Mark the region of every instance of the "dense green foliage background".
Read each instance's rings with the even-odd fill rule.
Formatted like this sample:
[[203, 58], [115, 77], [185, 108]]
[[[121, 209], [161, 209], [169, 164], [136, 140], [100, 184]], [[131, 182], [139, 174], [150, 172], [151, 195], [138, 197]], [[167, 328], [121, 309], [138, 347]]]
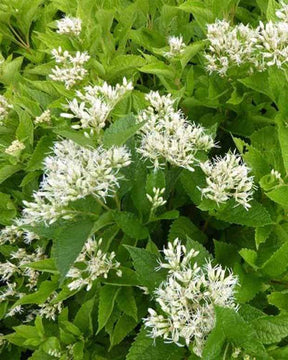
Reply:
[[[3, 335], [0, 356], [4, 360], [52, 360], [51, 349], [60, 352], [63, 359], [128, 360], [197, 359], [190, 348], [156, 342], [146, 336], [142, 321], [153, 301], [151, 294], [163, 279], [161, 272], [155, 272], [160, 249], [178, 236], [184, 243], [189, 236], [193, 246], [205, 256], [214, 256], [215, 262], [232, 269], [240, 277], [235, 300], [240, 306], [238, 311], [216, 308], [216, 327], [208, 337], [202, 358], [207, 360], [230, 359], [235, 348], [240, 348], [245, 358], [284, 360], [288, 358], [288, 220], [287, 216], [288, 129], [287, 125], [288, 105], [287, 70], [272, 67], [267, 71], [250, 75], [238, 71], [228, 77], [209, 75], [205, 68], [206, 26], [218, 18], [257, 26], [258, 22], [272, 20], [278, 4], [275, 0], [137, 0], [2, 0], [0, 4], [0, 46], [2, 62], [0, 66], [1, 92], [13, 106], [6, 121], [0, 128], [0, 222], [3, 227], [11, 225], [14, 219], [20, 216], [24, 200], [30, 200], [39, 185], [43, 171], [43, 161], [55, 141], [60, 138], [70, 139], [83, 146], [96, 146], [103, 135], [107, 146], [127, 144], [130, 149], [134, 148], [137, 128], [129, 116], [147, 106], [143, 95], [153, 89], [165, 94], [170, 93], [190, 120], [207, 128], [219, 145], [209, 156], [224, 154], [230, 149], [238, 151], [251, 169], [257, 186], [249, 212], [231, 200], [221, 206], [202, 199], [198, 187], [206, 181], [199, 167], [194, 172], [170, 166], [156, 173], [146, 167], [136, 153], [117, 194], [118, 204], [108, 200], [109, 210], [103, 208], [92, 198], [86, 198], [73, 205], [79, 214], [71, 220], [59, 220], [50, 226], [40, 224], [32, 229], [40, 238], [26, 247], [32, 253], [41, 242], [49, 258], [30, 266], [41, 272], [36, 292], [28, 292], [20, 275], [16, 278], [17, 288], [26, 295], [18, 299], [0, 302], [1, 331]], [[111, 115], [111, 124], [100, 134], [87, 138], [82, 130], [73, 130], [68, 120], [60, 117], [64, 105], [74, 97], [75, 89], [104, 80], [113, 85], [125, 77], [133, 82], [134, 89], [117, 104]], [[107, 250], [115, 251], [123, 273], [122, 278], [110, 273], [107, 279], [98, 279], [91, 290], [68, 291], [64, 278], [90, 234], [103, 239]], [[87, 51], [91, 57], [87, 64], [88, 74], [82, 82], [68, 90], [60, 82], [52, 81], [48, 76], [55, 65], [50, 50], [60, 47], [70, 51]], [[39, 317], [24, 324], [24, 314], [6, 317], [7, 311], [15, 304], [30, 308], [45, 301], [56, 290], [65, 307], [54, 321]], [[72, 38], [55, 33], [55, 21], [65, 14], [80, 17], [83, 22], [81, 36]], [[166, 187], [167, 202], [152, 219], [147, 220], [149, 205], [145, 194], [155, 187]], [[162, 54], [168, 50], [167, 37], [182, 35], [187, 47], [178, 58], [167, 59]], [[16, 137], [26, 147], [17, 157], [6, 155], [5, 150]], [[2, 263], [24, 242], [0, 245]], [[53, 123], [38, 125], [33, 121], [47, 109], [51, 111]], [[272, 168], [281, 174], [283, 183], [275, 183], [271, 175]], [[145, 295], [139, 287], [149, 288], [150, 295]], [[73, 344], [72, 355], [65, 350]]]

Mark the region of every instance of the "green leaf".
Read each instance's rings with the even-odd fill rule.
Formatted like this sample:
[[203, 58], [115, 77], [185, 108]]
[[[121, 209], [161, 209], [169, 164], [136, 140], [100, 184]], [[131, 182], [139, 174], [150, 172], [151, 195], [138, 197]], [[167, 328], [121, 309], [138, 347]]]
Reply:
[[137, 324], [137, 320], [136, 320], [125, 314], [122, 314], [118, 321], [117, 321], [112, 333], [111, 338], [111, 347], [116, 345], [120, 343], [135, 327]]
[[26, 171], [30, 171], [41, 170], [43, 167], [43, 161], [44, 159], [51, 150], [50, 149], [53, 143], [53, 139], [49, 136], [43, 136], [39, 141], [32, 155], [32, 156], [27, 165]]
[[288, 129], [285, 125], [281, 124], [279, 124], [278, 129], [278, 134], [283, 161], [286, 172], [287, 175], [288, 173]]
[[276, 316], [265, 316], [252, 321], [252, 323], [256, 331], [257, 335], [261, 342], [265, 344], [269, 344], [276, 343], [280, 341], [288, 335], [288, 315], [278, 315]]
[[33, 269], [54, 274], [58, 274], [58, 271], [56, 267], [54, 259], [50, 258], [49, 259], [45, 259], [38, 261], [33, 262], [22, 265], [23, 268], [27, 267]]
[[25, 113], [20, 117], [20, 121], [18, 127], [16, 131], [16, 135], [17, 139], [23, 142], [27, 142], [28, 144], [33, 145], [33, 134], [34, 130], [33, 123], [30, 117]]
[[165, 344], [162, 339], [154, 341], [147, 336], [146, 330], [142, 327], [141, 331], [137, 336], [131, 347], [130, 347], [128, 355], [126, 356], [126, 360], [164, 360], [162, 359], [169, 360], [183, 360], [185, 357], [186, 350], [174, 344]]
[[125, 234], [126, 234], [130, 237], [138, 240], [147, 238], [149, 235], [148, 229], [143, 225], [142, 225], [138, 219], [135, 214], [129, 212], [119, 211], [115, 211], [113, 214], [114, 219], [117, 224]]
[[239, 347], [245, 350], [250, 354], [254, 354], [258, 356], [264, 356], [261, 358], [265, 359], [265, 350], [263, 346], [257, 338], [257, 335], [253, 327], [248, 323], [243, 320], [243, 319], [235, 310], [227, 308], [222, 308], [217, 306], [215, 309], [216, 317], [216, 326], [221, 328], [225, 336], [228, 341], [234, 344], [234, 346]]
[[271, 277], [276, 277], [281, 275], [287, 269], [288, 265], [288, 242], [285, 242], [278, 250], [274, 252], [270, 258], [263, 264], [262, 269], [263, 272]]
[[128, 115], [128, 116], [118, 119], [106, 129], [103, 138], [103, 145], [108, 148], [114, 145], [119, 146], [123, 145], [128, 139], [135, 135], [138, 130], [142, 127], [144, 123], [136, 123], [134, 115]]
[[243, 225], [254, 227], [265, 226], [265, 225], [274, 224], [268, 212], [263, 205], [259, 203], [255, 200], [250, 202], [251, 208], [247, 211], [243, 206], [239, 205], [235, 207], [235, 203], [232, 201], [228, 201], [225, 205], [221, 206], [219, 210], [212, 213], [217, 219], [222, 220], [229, 223], [233, 223]]
[[84, 335], [88, 336], [93, 334], [93, 329], [92, 312], [94, 308], [95, 301], [94, 297], [87, 301], [82, 304], [75, 317], [73, 322], [81, 331]]
[[271, 200], [284, 207], [288, 207], [288, 185], [281, 185], [271, 191], [267, 192], [266, 191], [266, 196], [270, 198]]
[[120, 310], [130, 317], [132, 317], [136, 322], [138, 317], [137, 312], [137, 307], [132, 287], [126, 287], [121, 289], [117, 297], [117, 304]]
[[83, 218], [74, 223], [70, 223], [64, 227], [60, 228], [57, 232], [54, 239], [54, 244], [55, 252], [54, 254], [56, 266], [60, 273], [60, 281], [63, 281], [65, 277], [71, 266], [76, 259], [82, 249], [85, 242], [91, 234], [92, 229], [94, 224], [93, 220], [89, 218]]
[[173, 222], [170, 228], [168, 238], [169, 241], [172, 241], [178, 238], [183, 241], [186, 241], [187, 237], [188, 237], [198, 242], [203, 243], [206, 241], [206, 235], [191, 222], [187, 217], [182, 216]]
[[45, 281], [40, 284], [39, 288], [40, 289], [35, 292], [30, 294], [25, 295], [18, 300], [14, 303], [13, 307], [15, 307], [19, 305], [30, 304], [41, 304], [46, 301], [46, 300], [53, 291], [57, 289], [58, 286], [56, 281]]
[[8, 225], [11, 224], [11, 220], [16, 216], [17, 212], [16, 208], [9, 195], [8, 194], [0, 193], [0, 223], [4, 225]]
[[98, 328], [97, 333], [99, 333], [101, 329], [105, 326], [111, 315], [113, 310], [115, 301], [118, 293], [120, 290], [120, 288], [108, 285], [105, 285], [101, 287], [100, 292], [99, 302], [98, 317]]
[[21, 170], [22, 169], [22, 165], [18, 164], [19, 165], [5, 165], [0, 168], [0, 185], [3, 182], [15, 173]]
[[142, 72], [150, 74], [154, 74], [158, 76], [163, 76], [164, 78], [173, 79], [175, 76], [175, 72], [174, 74], [173, 68], [170, 67], [164, 63], [158, 61], [142, 66], [139, 70]]
[[134, 267], [139, 278], [141, 285], [142, 285], [148, 288], [151, 293], [166, 277], [166, 272], [162, 270], [158, 271], [155, 270], [159, 265], [158, 261], [159, 257], [152, 253], [144, 249], [125, 245], [125, 247], [129, 252], [132, 258]]
[[269, 295], [267, 297], [269, 304], [271, 304], [277, 307], [282, 310], [287, 311], [288, 307], [288, 295], [287, 291], [282, 291], [284, 292], [273, 292]]

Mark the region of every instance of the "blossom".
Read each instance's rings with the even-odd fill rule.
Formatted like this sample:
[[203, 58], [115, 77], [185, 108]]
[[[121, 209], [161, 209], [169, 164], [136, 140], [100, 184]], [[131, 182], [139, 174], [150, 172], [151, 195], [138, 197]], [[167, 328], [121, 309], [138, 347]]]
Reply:
[[45, 123], [49, 125], [51, 124], [51, 114], [50, 110], [47, 110], [43, 112], [40, 116], [36, 117], [35, 122], [35, 124], [41, 124]]
[[174, 101], [170, 95], [162, 96], [157, 92], [152, 91], [145, 96], [151, 105], [137, 116], [137, 122], [144, 123], [143, 127], [139, 130], [140, 145], [137, 151], [141, 154], [143, 158], [149, 159], [152, 163], [155, 169], [165, 166], [166, 162], [176, 166], [185, 168], [194, 172], [194, 167], [198, 162], [196, 156], [199, 151], [207, 151], [213, 147], [214, 143], [212, 137], [206, 134], [204, 128], [186, 120], [183, 114], [180, 110], [177, 111], [173, 109]]
[[63, 52], [61, 47], [58, 47], [58, 49], [53, 49], [51, 53], [55, 60], [57, 65], [52, 69], [52, 74], [50, 74], [50, 78], [55, 81], [59, 81], [64, 82], [65, 88], [69, 89], [79, 81], [83, 80], [88, 71], [84, 68], [84, 64], [91, 58], [86, 52], [79, 52], [78, 50], [74, 56], [66, 50]]
[[3, 120], [7, 117], [9, 109], [12, 108], [12, 105], [8, 103], [7, 99], [2, 95], [0, 95], [0, 125], [3, 125]]
[[276, 15], [281, 21], [288, 22], [288, 4], [283, 1], [278, 2], [280, 3], [281, 8], [276, 11]]
[[161, 188], [155, 188], [154, 186], [153, 190], [153, 194], [151, 197], [151, 195], [147, 193], [146, 196], [148, 200], [152, 205], [152, 210], [154, 210], [159, 207], [165, 205], [167, 201], [161, 196], [165, 193], [165, 188], [159, 189]]
[[226, 202], [231, 198], [234, 198], [236, 202], [242, 205], [245, 209], [249, 209], [250, 205], [249, 202], [252, 198], [254, 185], [253, 184], [253, 176], [249, 176], [250, 169], [243, 162], [240, 156], [234, 153], [228, 153], [223, 157], [217, 157], [212, 160], [200, 164], [201, 167], [206, 176], [207, 187], [200, 189], [203, 196], [214, 201], [218, 204]]
[[55, 302], [53, 301], [57, 298], [58, 294], [57, 292], [53, 292], [44, 303], [38, 305], [39, 309], [34, 310], [33, 313], [34, 315], [38, 315], [47, 319], [54, 320], [55, 322], [56, 316], [57, 314], [61, 313], [61, 312], [63, 308], [63, 302], [61, 301]]
[[225, 20], [217, 20], [216, 22], [207, 26], [207, 38], [209, 41], [209, 46], [208, 51], [204, 54], [207, 61], [207, 69], [209, 73], [217, 72], [222, 76], [226, 75], [229, 68], [233, 66], [239, 67], [240, 65], [247, 64], [250, 66], [254, 65], [258, 65], [258, 61], [257, 56], [258, 52], [255, 46], [259, 41], [258, 37], [257, 30], [253, 29], [248, 25], [239, 24], [233, 27]]
[[25, 147], [24, 143], [17, 139], [13, 141], [10, 146], [5, 149], [5, 153], [12, 156], [17, 157]]
[[69, 203], [85, 197], [91, 195], [103, 200], [112, 195], [119, 186], [119, 181], [122, 177], [119, 171], [124, 167], [128, 166], [131, 162], [130, 153], [125, 146], [119, 147], [114, 146], [107, 150], [101, 147], [94, 149], [83, 147], [70, 140], [65, 140], [54, 143], [53, 154], [44, 160], [44, 178], [40, 185], [40, 189], [34, 193], [32, 202], [23, 201], [25, 206], [21, 222], [31, 224], [43, 221], [48, 223], [52, 223], [60, 217], [67, 219], [71, 218], [71, 213], [67, 207]]
[[82, 24], [82, 23], [81, 19], [78, 18], [65, 16], [63, 19], [57, 21], [56, 23], [58, 28], [56, 32], [60, 34], [72, 35], [79, 36], [81, 32]]
[[118, 84], [114, 87], [113, 87], [105, 82], [101, 85], [91, 86], [84, 87], [84, 93], [77, 91], [76, 93], [77, 97], [70, 101], [68, 105], [69, 113], [62, 113], [61, 116], [65, 118], [78, 118], [81, 123], [71, 126], [77, 129], [81, 128], [86, 129], [91, 129], [92, 133], [94, 132], [98, 133], [106, 124], [107, 118], [111, 111], [127, 92], [133, 89], [132, 83], [127, 81], [125, 77], [123, 79], [122, 85]]
[[[120, 263], [114, 260], [116, 255], [114, 252], [108, 253], [104, 253], [101, 249], [102, 238], [98, 241], [90, 237], [85, 244], [81, 252], [75, 262], [73, 267], [71, 267], [67, 275], [67, 277], [73, 280], [68, 284], [68, 288], [71, 290], [79, 289], [85, 286], [88, 292], [91, 288], [93, 283], [97, 278], [102, 277], [107, 278], [109, 272], [113, 269], [117, 271], [116, 274], [119, 276], [123, 275], [119, 269]], [[76, 267], [80, 262], [83, 266]]]
[[165, 52], [164, 55], [165, 56], [169, 58], [171, 58], [181, 54], [184, 50], [186, 47], [185, 42], [184, 44], [182, 36], [176, 37], [177, 36], [172, 36], [168, 38], [168, 42], [169, 46], [170, 47], [169, 52]]
[[195, 259], [199, 253], [192, 249], [189, 252], [186, 247], [176, 238], [173, 243], [168, 243], [168, 248], [164, 249], [164, 262], [160, 262], [160, 268], [168, 269], [168, 274], [166, 280], [161, 283], [154, 293], [155, 299], [159, 305], [161, 310], [160, 314], [152, 308], [148, 309], [148, 317], [144, 319], [144, 324], [149, 330], [149, 336], [153, 338], [162, 337], [165, 342], [174, 342], [179, 346], [183, 346], [183, 339], [187, 346], [194, 342], [193, 351], [199, 356], [201, 356], [205, 341], [215, 324], [215, 320], [214, 305], [237, 309], [234, 299], [235, 286], [238, 282], [237, 278], [232, 273], [225, 270], [219, 265], [213, 266], [209, 260], [205, 266], [199, 267]]

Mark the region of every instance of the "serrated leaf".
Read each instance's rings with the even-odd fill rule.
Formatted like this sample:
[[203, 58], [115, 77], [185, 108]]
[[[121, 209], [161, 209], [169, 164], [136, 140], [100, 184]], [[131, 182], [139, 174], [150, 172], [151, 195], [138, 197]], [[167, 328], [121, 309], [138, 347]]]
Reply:
[[116, 146], [120, 146], [124, 144], [130, 138], [144, 125], [144, 122], [136, 123], [135, 118], [132, 114], [117, 120], [106, 129], [103, 138], [103, 145], [108, 148], [114, 145]]
[[252, 322], [253, 326], [256, 330], [257, 336], [263, 344], [269, 344], [276, 343], [280, 341], [288, 335], [288, 315], [280, 315], [276, 316], [268, 316], [262, 317], [257, 319]]
[[126, 234], [130, 237], [138, 240], [147, 238], [149, 235], [148, 229], [143, 225], [141, 224], [139, 220], [136, 216], [135, 214], [129, 212], [119, 211], [115, 211], [113, 214], [114, 219], [117, 224], [125, 234]]
[[128, 355], [126, 356], [126, 360], [164, 360], [162, 359], [169, 360], [183, 360], [185, 357], [186, 350], [174, 344], [165, 344], [162, 339], [154, 341], [154, 340], [148, 337], [146, 331], [143, 327], [130, 347]]
[[166, 271], [161, 270], [157, 271], [155, 270], [159, 265], [158, 261], [159, 257], [152, 253], [144, 249], [125, 245], [125, 247], [129, 252], [132, 258], [134, 267], [139, 278], [141, 285], [147, 287], [151, 293], [166, 277]]
[[99, 333], [101, 329], [105, 326], [111, 315], [113, 310], [115, 301], [118, 293], [120, 290], [120, 288], [108, 285], [101, 286], [99, 299], [98, 318], [98, 328], [97, 333]]
[[212, 214], [218, 219], [231, 223], [232, 223], [254, 227], [265, 226], [265, 225], [274, 224], [268, 212], [264, 206], [255, 200], [250, 202], [251, 207], [249, 210], [245, 210], [243, 206], [239, 205], [235, 207], [235, 203], [232, 201], [230, 201], [223, 206], [221, 206], [219, 210]]
[[54, 240], [54, 244], [55, 252], [54, 254], [56, 266], [60, 273], [60, 281], [63, 281], [65, 277], [71, 266], [76, 259], [82, 249], [85, 242], [91, 234], [92, 229], [94, 225], [94, 220], [88, 218], [84, 219], [84, 218], [72, 223], [70, 223], [64, 227], [60, 228], [56, 233]]
[[127, 316], [132, 317], [136, 322], [138, 317], [137, 314], [137, 307], [132, 287], [124, 287], [126, 288], [121, 288], [121, 289], [117, 297], [117, 305], [121, 311], [123, 311]]
[[30, 171], [41, 170], [43, 166], [43, 161], [44, 159], [50, 151], [50, 149], [53, 143], [53, 139], [49, 136], [43, 136], [39, 141], [36, 146], [31, 158], [28, 163], [27, 166], [26, 171]]

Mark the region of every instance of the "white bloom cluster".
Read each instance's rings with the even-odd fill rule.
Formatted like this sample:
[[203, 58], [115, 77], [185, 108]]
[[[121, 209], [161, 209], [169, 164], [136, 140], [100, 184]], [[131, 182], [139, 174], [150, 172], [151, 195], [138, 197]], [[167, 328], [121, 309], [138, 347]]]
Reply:
[[35, 118], [35, 124], [41, 124], [45, 123], [49, 125], [50, 123], [51, 125], [51, 114], [50, 110], [47, 110], [45, 111], [39, 116]]
[[183, 53], [183, 52], [186, 47], [185, 42], [184, 44], [182, 36], [177, 37], [173, 36], [172, 36], [168, 38], [168, 42], [169, 46], [170, 47], [169, 52], [165, 52], [164, 55], [165, 56], [169, 58], [172, 58]]
[[159, 314], [153, 309], [149, 309], [149, 315], [144, 321], [146, 327], [150, 328], [149, 334], [152, 338], [163, 337], [165, 342], [173, 342], [180, 346], [183, 345], [181, 341], [183, 339], [188, 347], [194, 341], [194, 346], [193, 350], [199, 357], [201, 355], [206, 338], [214, 326], [215, 320], [214, 305], [237, 309], [234, 300], [235, 287], [238, 281], [236, 277], [230, 272], [226, 275], [226, 270], [219, 265], [213, 267], [209, 261], [204, 267], [199, 267], [196, 261], [192, 266], [192, 259], [198, 255], [198, 252], [194, 250], [187, 251], [186, 247], [177, 239], [172, 243], [168, 243], [168, 248], [164, 249], [165, 262], [160, 263], [160, 267], [168, 269], [168, 273], [166, 281], [162, 282], [159, 287], [155, 292], [155, 298], [161, 309], [161, 314]]
[[86, 129], [90, 128], [93, 135], [93, 132], [98, 133], [106, 124], [107, 117], [116, 104], [120, 101], [127, 92], [133, 90], [133, 86], [132, 83], [127, 81], [124, 76], [122, 85], [118, 84], [114, 88], [105, 82], [101, 85], [91, 86], [84, 87], [84, 93], [78, 91], [76, 92], [77, 98], [75, 98], [69, 103], [68, 108], [72, 113], [62, 113], [61, 116], [65, 118], [78, 118], [81, 124], [73, 125], [72, 127], [77, 129], [81, 128]]
[[18, 250], [10, 254], [10, 258], [6, 262], [0, 263], [0, 271], [1, 281], [6, 281], [15, 275], [19, 275], [27, 278], [26, 286], [30, 289], [34, 288], [37, 284], [38, 279], [39, 275], [39, 272], [33, 269], [26, 267], [22, 266], [32, 262], [33, 262], [42, 260], [46, 258], [43, 248], [37, 247], [35, 252], [29, 254], [25, 248], [18, 248]]
[[12, 108], [12, 105], [8, 103], [8, 102], [4, 96], [2, 95], [0, 95], [0, 125], [3, 125], [3, 120], [7, 117], [9, 109]]
[[206, 176], [207, 187], [200, 189], [203, 196], [216, 202], [217, 204], [227, 202], [230, 198], [234, 198], [236, 202], [242, 205], [247, 211], [251, 206], [249, 202], [253, 193], [254, 184], [253, 183], [253, 176], [249, 176], [249, 172], [250, 170], [242, 160], [240, 156], [234, 153], [228, 153], [223, 157], [217, 157], [212, 160], [200, 164], [201, 167]]
[[65, 16], [63, 19], [57, 21], [56, 23], [58, 28], [56, 32], [60, 34], [70, 35], [79, 36], [81, 32], [82, 24], [82, 23], [81, 19], [78, 18]]
[[11, 244], [15, 243], [17, 241], [24, 241], [25, 244], [29, 244], [34, 240], [39, 239], [38, 235], [32, 232], [27, 230], [23, 230], [20, 228], [21, 224], [21, 221], [17, 220], [19, 221], [15, 221], [15, 226], [14, 224], [9, 226], [4, 227], [0, 232], [0, 245], [3, 245], [8, 243]]
[[209, 51], [205, 55], [207, 62], [208, 62], [207, 69], [210, 73], [217, 72], [221, 75], [226, 75], [228, 69], [234, 65], [239, 66], [243, 64], [251, 65], [257, 63], [257, 59], [255, 57], [255, 50], [257, 50], [255, 46], [258, 41], [256, 31], [248, 25], [239, 24], [233, 27], [226, 20], [218, 20], [213, 24], [209, 24], [207, 27], [207, 38], [209, 41]]
[[233, 26], [224, 20], [218, 20], [213, 24], [209, 24], [207, 28], [207, 38], [209, 41], [209, 48], [205, 55], [207, 62], [207, 70], [211, 73], [216, 72], [222, 76], [226, 75], [228, 70], [233, 67], [238, 67], [242, 65], [248, 66], [248, 70], [252, 71], [255, 69], [258, 71], [263, 71], [274, 65], [280, 68], [287, 63], [288, 55], [288, 4], [280, 2], [282, 8], [276, 11], [276, 15], [280, 20], [275, 22], [270, 21], [264, 25], [260, 20], [258, 28], [252, 28], [248, 25], [240, 24]]
[[89, 60], [90, 56], [85, 52], [79, 52], [78, 50], [74, 56], [66, 50], [63, 52], [61, 46], [57, 49], [53, 49], [51, 53], [55, 60], [57, 65], [52, 69], [52, 74], [50, 74], [50, 78], [55, 81], [59, 81], [63, 82], [66, 88], [69, 89], [74, 85], [75, 85], [77, 81], [81, 81], [85, 76], [87, 74], [87, 70], [84, 68], [84, 64]]
[[17, 157], [25, 147], [24, 143], [23, 143], [17, 139], [13, 141], [10, 146], [5, 149], [5, 153], [12, 156]]
[[[93, 283], [97, 278], [102, 277], [107, 278], [109, 271], [113, 269], [116, 270], [116, 274], [121, 277], [123, 273], [119, 269], [120, 263], [114, 260], [116, 255], [114, 252], [108, 253], [104, 253], [100, 248], [102, 241], [102, 239], [96, 242], [94, 238], [89, 238], [85, 244], [81, 252], [75, 262], [73, 267], [71, 267], [66, 277], [73, 279], [68, 285], [68, 287], [71, 291], [80, 289], [85, 286], [88, 292], [91, 288]], [[82, 266], [76, 266], [80, 264]]]
[[120, 147], [112, 147], [106, 150], [101, 147], [94, 149], [89, 149], [81, 146], [70, 140], [65, 140], [54, 143], [53, 155], [46, 158], [44, 162], [44, 179], [40, 185], [40, 189], [34, 194], [34, 202], [23, 201], [25, 207], [23, 211], [22, 221], [27, 224], [32, 224], [43, 221], [51, 224], [60, 217], [69, 218], [66, 207], [70, 202], [92, 195], [105, 201], [106, 197], [111, 195], [119, 185], [119, 181], [122, 177], [119, 171], [131, 163], [130, 157], [130, 153], [124, 146]]
[[148, 200], [152, 205], [152, 210], [154, 210], [161, 206], [165, 205], [167, 201], [165, 200], [164, 199], [162, 195], [165, 193], [165, 188], [159, 189], [161, 188], [155, 188], [154, 186], [153, 191], [153, 195], [151, 195], [147, 193], [146, 196]]
[[148, 159], [152, 162], [155, 169], [164, 167], [166, 162], [176, 166], [182, 167], [194, 172], [194, 167], [198, 162], [196, 158], [197, 153], [202, 150], [207, 151], [213, 147], [214, 143], [212, 137], [206, 134], [204, 128], [193, 123], [188, 122], [180, 110], [177, 111], [173, 109], [174, 101], [170, 95], [162, 96], [157, 92], [151, 91], [146, 97], [150, 104], [148, 108], [144, 110], [138, 115], [137, 120], [139, 123], [146, 122], [139, 132], [141, 140], [140, 146], [137, 150], [143, 157]]
[[38, 305], [40, 309], [33, 310], [31, 314], [32, 315], [38, 315], [47, 319], [54, 320], [56, 319], [56, 315], [61, 313], [61, 312], [63, 308], [63, 302], [61, 301], [57, 302], [53, 302], [59, 294], [57, 292], [53, 292], [43, 304]]

